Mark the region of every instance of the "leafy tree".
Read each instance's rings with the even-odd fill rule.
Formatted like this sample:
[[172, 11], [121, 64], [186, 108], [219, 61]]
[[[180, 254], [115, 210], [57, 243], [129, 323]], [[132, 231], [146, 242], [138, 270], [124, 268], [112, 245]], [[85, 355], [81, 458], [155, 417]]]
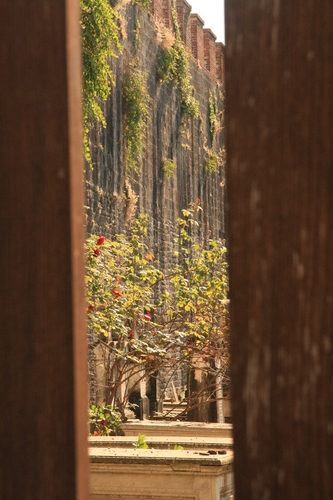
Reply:
[[[195, 235], [200, 226], [196, 219], [201, 207], [193, 203], [188, 210], [183, 210], [183, 217], [178, 220], [179, 226], [178, 249], [175, 253], [179, 263], [165, 274], [160, 271], [152, 253], [148, 249], [144, 241], [147, 235], [147, 216], [143, 215], [133, 222], [128, 235], [117, 235], [112, 242], [103, 238], [90, 237], [87, 242], [87, 271], [86, 276], [89, 330], [94, 333], [91, 344], [101, 346], [104, 352], [105, 366], [108, 373], [108, 403], [119, 407], [122, 414], [131, 394], [141, 380], [163, 369], [166, 379], [171, 379], [176, 370], [182, 369], [188, 372], [195, 367], [212, 376], [214, 380], [219, 372], [226, 376], [229, 360], [227, 339], [228, 335], [225, 302], [228, 286], [226, 251], [222, 241], [212, 240], [202, 243]], [[193, 393], [186, 398], [187, 411], [197, 399]], [[214, 400], [215, 384], [207, 390], [207, 401]], [[121, 385], [126, 386], [122, 401], [119, 395]], [[216, 368], [219, 359], [221, 368]]]

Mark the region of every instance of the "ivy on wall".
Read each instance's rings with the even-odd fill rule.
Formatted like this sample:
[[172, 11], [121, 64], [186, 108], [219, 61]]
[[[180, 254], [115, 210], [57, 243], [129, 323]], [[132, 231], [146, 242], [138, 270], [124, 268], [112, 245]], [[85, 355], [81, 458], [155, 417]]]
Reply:
[[161, 81], [167, 83], [171, 81], [175, 82], [179, 90], [181, 99], [181, 116], [189, 115], [194, 118], [198, 118], [200, 114], [199, 111], [199, 103], [194, 96], [194, 88], [191, 82], [191, 78], [189, 62], [190, 56], [181, 38], [180, 32], [177, 19], [177, 15], [175, 9], [172, 9], [172, 14], [175, 32], [175, 39], [173, 45], [169, 48], [160, 48], [158, 55], [158, 74]]
[[125, 76], [123, 83], [123, 100], [125, 120], [126, 165], [128, 170], [138, 172], [141, 166], [142, 159], [146, 148], [146, 121], [148, 117], [150, 99], [145, 78], [143, 73], [139, 68], [135, 67]]
[[224, 166], [226, 161], [226, 152], [224, 148], [221, 148], [217, 154], [214, 150], [209, 150], [208, 156], [205, 163], [205, 168], [207, 172], [217, 173], [219, 170], [219, 168]]
[[215, 139], [217, 134], [222, 130], [221, 118], [222, 112], [219, 112], [216, 91], [213, 92], [209, 91], [209, 120], [210, 132], [210, 136], [212, 147], [214, 146]]
[[[91, 159], [88, 141], [88, 122], [100, 122], [105, 128], [106, 124], [101, 106], [107, 99], [110, 92], [110, 87], [114, 82], [110, 62], [110, 57], [116, 57], [121, 50], [119, 22], [119, 14], [114, 9], [123, 2], [119, 0], [80, 0], [81, 12], [81, 28], [83, 73], [84, 152], [86, 160], [91, 164]], [[124, 137], [126, 149], [126, 162], [127, 172], [139, 172], [146, 147], [146, 122], [148, 117], [150, 99], [144, 74], [140, 68], [138, 54], [133, 63], [133, 69], [126, 74], [123, 81], [123, 105], [125, 121], [125, 132]], [[172, 8], [172, 15], [174, 27], [174, 36], [169, 46], [160, 48], [157, 58], [158, 75], [161, 81], [167, 83], [173, 81], [179, 90], [182, 122], [180, 128], [181, 135], [185, 136], [186, 132], [186, 117], [201, 118], [199, 111], [199, 101], [194, 97], [195, 89], [191, 83], [190, 62], [190, 55], [181, 38], [177, 17], [176, 10]], [[222, 129], [222, 122], [223, 111], [219, 111], [218, 102], [215, 91], [209, 93], [209, 122], [211, 145], [211, 149], [205, 148], [208, 154], [205, 166], [207, 171], [216, 172], [224, 160], [221, 151], [215, 153], [214, 148], [216, 136]], [[167, 178], [174, 176], [176, 166], [172, 160], [164, 159], [162, 167]], [[136, 17], [134, 44], [137, 52], [140, 48], [140, 23]], [[150, 0], [132, 0], [132, 4], [137, 6], [149, 13]]]
[[149, 7], [151, 2], [151, 0], [132, 0], [132, 3], [139, 6], [143, 10], [147, 12], [149, 11]]
[[100, 122], [105, 128], [106, 124], [100, 104], [100, 102], [105, 102], [110, 92], [110, 87], [113, 80], [113, 76], [111, 68], [108, 61], [112, 56], [117, 57], [117, 50], [121, 51], [121, 45], [119, 39], [119, 29], [117, 25], [118, 15], [110, 5], [108, 0], [80, 0], [81, 16], [81, 30], [82, 52], [83, 74], [83, 89], [84, 145], [84, 154], [87, 161], [91, 164], [91, 159], [88, 141], [88, 121]]
[[163, 171], [167, 179], [168, 179], [174, 176], [177, 168], [177, 166], [173, 160], [164, 158], [162, 162]]

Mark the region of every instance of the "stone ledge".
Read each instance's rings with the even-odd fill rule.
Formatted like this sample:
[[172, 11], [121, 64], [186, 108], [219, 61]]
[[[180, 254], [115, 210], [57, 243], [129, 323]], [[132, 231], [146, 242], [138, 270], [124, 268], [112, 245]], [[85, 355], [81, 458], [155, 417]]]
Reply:
[[225, 456], [201, 456], [198, 452], [190, 451], [152, 450], [130, 450], [97, 448], [89, 450], [90, 458], [90, 500], [231, 500], [233, 496], [233, 453], [229, 451]]
[[210, 454], [201, 455], [200, 452], [173, 450], [128, 449], [111, 448], [89, 448], [89, 459], [91, 464], [97, 463], [100, 464], [141, 464], [158, 465], [175, 466], [179, 472], [179, 467], [187, 469], [191, 466], [210, 467], [219, 467], [233, 464], [233, 453], [229, 450], [226, 455], [208, 455]]
[[[181, 445], [185, 450], [196, 449], [214, 449], [219, 450], [233, 447], [233, 439], [229, 438], [185, 437], [181, 436], [177, 437], [154, 436], [152, 437], [146, 437], [145, 440], [150, 448], [161, 449], [173, 449], [175, 445]], [[100, 436], [98, 437], [92, 436], [88, 438], [90, 448], [91, 447], [120, 448], [132, 448], [132, 444], [136, 442], [136, 436]]]

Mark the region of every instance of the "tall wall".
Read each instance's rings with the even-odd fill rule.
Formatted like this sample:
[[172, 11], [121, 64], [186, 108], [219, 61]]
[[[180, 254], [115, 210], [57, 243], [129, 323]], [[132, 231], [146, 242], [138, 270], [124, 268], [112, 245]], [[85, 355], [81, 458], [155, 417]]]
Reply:
[[[123, 50], [118, 59], [113, 58], [111, 64], [116, 84], [112, 86], [110, 97], [104, 107], [107, 125], [104, 130], [101, 125], [94, 127], [90, 135], [90, 142], [93, 164], [93, 169], [86, 167], [86, 202], [88, 207], [88, 233], [102, 232], [109, 236], [125, 227], [125, 182], [124, 119], [122, 103], [122, 84], [124, 76], [131, 66], [136, 54], [146, 77], [151, 100], [147, 131], [146, 153], [142, 161], [142, 168], [139, 176], [130, 182], [138, 198], [138, 211], [149, 214], [149, 243], [162, 268], [166, 268], [171, 261], [173, 241], [177, 233], [177, 218], [190, 202], [200, 199], [203, 210], [203, 236], [207, 236], [209, 229], [214, 237], [225, 238], [225, 176], [223, 168], [216, 174], [208, 174], [205, 169], [206, 149], [211, 147], [209, 128], [209, 92], [215, 90], [218, 97], [223, 87], [218, 82], [214, 63], [216, 54], [214, 39], [209, 29], [208, 43], [205, 50], [203, 24], [201, 17], [190, 14], [190, 5], [184, 0], [177, 0], [177, 12], [182, 35], [189, 49], [195, 45], [199, 51], [191, 56], [190, 66], [195, 95], [199, 101], [202, 120], [191, 118], [185, 140], [180, 137], [180, 95], [174, 84], [161, 84], [157, 74], [157, 56], [160, 46], [164, 24], [171, 23], [171, 3], [167, 0], [153, 0], [149, 16], [137, 6], [128, 3], [121, 11], [123, 38]], [[165, 158], [173, 159], [178, 166], [174, 178], [166, 179], [161, 162]], [[135, 18], [140, 22], [140, 48], [136, 50], [134, 43]], [[215, 148], [217, 152], [224, 145], [223, 130], [217, 138]], [[201, 61], [196, 59], [197, 53], [202, 54]], [[209, 57], [208, 47], [215, 51]], [[196, 21], [196, 34], [192, 29]]]
[[[215, 35], [209, 30], [203, 30], [204, 22], [199, 16], [191, 14], [191, 6], [184, 0], [179, 0], [175, 3], [181, 35], [191, 56], [190, 69], [196, 98], [199, 102], [201, 119], [190, 119], [185, 137], [180, 137], [180, 94], [173, 83], [161, 84], [157, 72], [157, 53], [170, 35], [165, 38], [165, 26], [172, 27], [171, 0], [155, 0], [151, 3], [149, 15], [136, 6], [128, 3], [120, 12], [123, 50], [117, 59], [113, 58], [111, 64], [115, 82], [104, 108], [107, 126], [104, 130], [102, 126], [93, 127], [90, 136], [90, 145], [93, 167], [86, 166], [86, 204], [88, 208], [87, 232], [95, 234], [102, 233], [109, 237], [124, 230], [126, 225], [126, 208], [125, 181], [128, 177], [125, 166], [124, 125], [122, 86], [124, 76], [132, 67], [136, 58], [146, 78], [150, 97], [150, 110], [147, 126], [146, 152], [142, 160], [142, 167], [138, 176], [131, 176], [130, 183], [137, 196], [137, 211], [149, 214], [148, 246], [158, 260], [159, 268], [166, 271], [173, 262], [174, 239], [178, 236], [177, 219], [190, 202], [200, 199], [202, 209], [202, 238], [209, 237], [224, 238], [226, 233], [225, 214], [225, 172], [222, 166], [217, 174], [206, 173], [205, 164], [207, 150], [211, 148], [209, 117], [209, 92], [215, 92], [220, 102], [220, 111], [223, 105], [220, 95], [223, 91], [221, 69], [225, 66], [220, 60], [224, 55], [215, 42]], [[162, 163], [165, 158], [172, 159], [177, 165], [176, 175], [168, 180], [164, 173]], [[172, 379], [177, 392], [183, 392], [186, 384], [186, 374], [179, 370]], [[215, 142], [214, 149], [218, 152], [224, 145], [224, 136], [221, 130]], [[140, 27], [139, 33], [140, 45], [135, 47], [135, 31], [139, 21]], [[92, 372], [91, 377], [91, 399], [95, 398], [94, 376]], [[93, 367], [96, 353], [90, 351], [90, 362]], [[169, 386], [166, 390], [166, 397], [173, 396], [173, 389]], [[165, 380], [161, 377], [161, 391], [165, 390]], [[104, 398], [101, 392], [98, 398]]]

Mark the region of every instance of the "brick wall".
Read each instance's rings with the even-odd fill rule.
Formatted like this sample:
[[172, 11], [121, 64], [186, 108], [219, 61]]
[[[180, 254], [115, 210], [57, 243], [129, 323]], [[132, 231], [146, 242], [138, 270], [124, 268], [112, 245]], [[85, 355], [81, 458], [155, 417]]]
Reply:
[[[155, 255], [159, 255], [161, 267], [165, 268], [170, 264], [178, 216], [188, 203], [199, 198], [203, 208], [203, 220], [206, 234], [209, 227], [214, 237], [225, 237], [224, 210], [225, 195], [224, 188], [224, 173], [214, 174], [207, 174], [205, 170], [205, 141], [209, 136], [208, 100], [210, 91], [218, 90], [216, 82], [207, 71], [198, 67], [195, 60], [190, 61], [192, 80], [200, 106], [202, 121], [191, 119], [185, 148], [179, 139], [180, 113], [180, 99], [178, 91], [172, 83], [161, 85], [156, 77], [156, 59], [159, 48], [156, 33], [152, 19], [138, 8], [128, 4], [123, 14], [127, 21], [127, 39], [123, 41], [124, 48], [121, 56], [117, 59], [113, 58], [111, 63], [115, 78], [115, 85], [111, 89], [111, 95], [104, 107], [107, 124], [106, 128], [97, 125], [90, 134], [90, 142], [94, 169], [87, 168], [88, 231], [97, 234], [101, 231], [109, 236], [124, 228], [124, 184], [125, 180], [124, 157], [124, 120], [122, 106], [122, 83], [124, 74], [134, 57], [134, 31], [135, 15], [139, 16], [141, 45], [139, 59], [147, 78], [148, 87], [151, 98], [150, 115], [147, 125], [147, 146], [140, 177], [132, 186], [138, 196], [138, 209], [150, 216], [149, 243]], [[163, 158], [173, 158], [178, 167], [174, 178], [166, 179], [163, 173], [162, 162]], [[216, 151], [223, 147], [224, 139], [222, 131], [216, 141]], [[203, 27], [203, 23], [198, 16], [194, 16], [195, 22]], [[204, 67], [204, 53], [202, 44], [201, 58]]]
[[172, 15], [171, 10], [173, 4], [176, 9], [181, 38], [192, 56], [198, 63], [200, 67], [206, 69], [211, 75], [213, 79], [221, 83], [224, 81], [224, 45], [221, 43], [216, 43], [216, 35], [209, 29], [204, 29], [204, 20], [197, 14], [191, 14], [191, 5], [185, 0], [152, 0], [150, 10], [154, 17], [160, 21], [167, 27], [173, 30]]
[[204, 29], [204, 50], [205, 68], [210, 72], [212, 79], [216, 80], [216, 35], [209, 29]]
[[225, 87], [225, 47], [223, 43], [219, 42], [217, 43], [216, 44], [216, 73], [217, 81], [222, 84], [223, 88]]
[[176, 6], [178, 22], [182, 39], [184, 43], [188, 48], [191, 53], [192, 51], [191, 28], [191, 21], [190, 17], [191, 11], [191, 5], [185, 0], [176, 0]]
[[197, 61], [201, 68], [205, 68], [204, 47], [204, 32], [203, 30], [204, 22], [201, 17], [197, 14], [191, 14], [190, 18], [191, 20], [191, 32], [192, 52], [193, 56]]
[[[177, 219], [190, 202], [199, 198], [203, 207], [201, 238], [207, 238], [210, 230], [212, 238], [225, 238], [225, 173], [222, 169], [218, 174], [208, 174], [205, 169], [206, 141], [209, 136], [209, 92], [215, 89], [218, 96], [219, 85], [204, 67], [203, 23], [197, 15], [194, 19], [202, 42], [199, 50], [200, 68], [195, 59], [190, 59], [190, 70], [203, 121], [190, 119], [186, 143], [182, 145], [179, 135], [181, 118], [179, 92], [172, 82], [161, 85], [157, 77], [156, 59], [159, 48], [155, 27], [152, 19], [137, 7], [128, 4], [122, 14], [127, 22], [127, 39], [123, 41], [123, 50], [118, 59], [112, 58], [111, 64], [115, 80], [109, 99], [103, 106], [107, 124], [105, 129], [98, 124], [91, 131], [89, 139], [94, 170], [86, 166], [86, 203], [88, 207], [87, 232], [94, 234], [102, 233], [109, 237], [125, 229], [125, 214], [124, 119], [122, 105], [122, 84], [124, 76], [135, 56], [134, 41], [135, 15], [139, 18], [141, 43], [138, 55], [142, 69], [146, 76], [151, 101], [149, 118], [147, 122], [147, 137], [146, 152], [139, 177], [132, 181], [132, 187], [138, 197], [138, 211], [149, 215], [149, 222], [147, 244], [157, 258], [160, 269], [165, 270], [176, 262], [173, 253], [177, 231]], [[164, 158], [172, 158], [178, 166], [174, 178], [167, 179], [163, 172], [162, 162]], [[184, 383], [183, 374], [179, 373], [173, 381], [178, 391]], [[216, 139], [216, 151], [223, 147], [224, 137], [222, 131]], [[160, 0], [154, 0], [154, 15], [162, 10]], [[189, 20], [188, 27], [193, 19], [188, 10], [183, 9]], [[187, 26], [185, 33], [189, 33]]]

